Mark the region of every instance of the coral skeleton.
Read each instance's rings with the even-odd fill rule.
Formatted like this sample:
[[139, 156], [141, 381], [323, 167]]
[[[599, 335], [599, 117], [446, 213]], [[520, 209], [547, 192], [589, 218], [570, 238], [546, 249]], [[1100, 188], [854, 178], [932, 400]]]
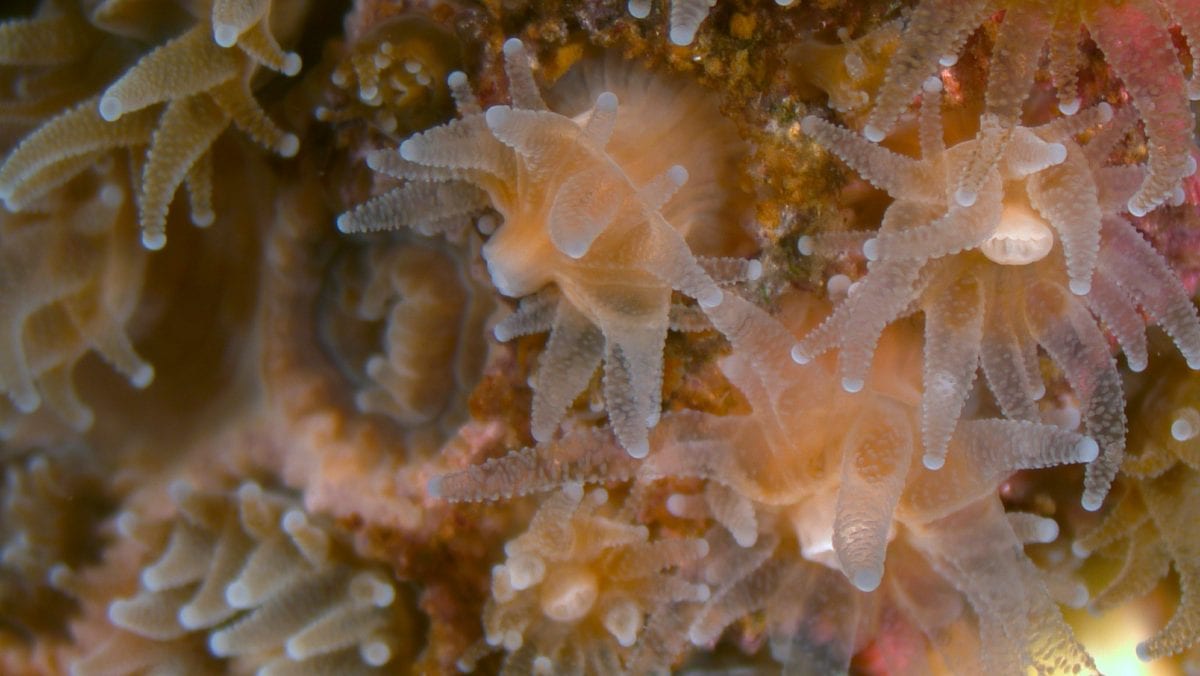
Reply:
[[[460, 233], [485, 207], [494, 207], [504, 219], [482, 248], [495, 287], [506, 296], [523, 298], [517, 311], [495, 327], [498, 340], [549, 330], [551, 334], [534, 382], [532, 435], [543, 442], [554, 434], [566, 410], [603, 361], [605, 402], [616, 434], [630, 454], [640, 457], [647, 453], [647, 430], [655, 425], [661, 410], [662, 353], [675, 289], [709, 307], [720, 304], [723, 293], [709, 270], [733, 267], [695, 257], [685, 237], [706, 238], [710, 220], [721, 215], [726, 191], [716, 187], [720, 162], [735, 162], [737, 144], [723, 125], [703, 127], [687, 113], [693, 110], [701, 120], [709, 108], [693, 89], [661, 81], [611, 62], [581, 72], [582, 85], [575, 88], [596, 97], [589, 111], [574, 96], [559, 106], [563, 113], [547, 110], [522, 43], [512, 38], [503, 46], [512, 105], [495, 105], [483, 111], [460, 72], [448, 78], [461, 118], [404, 140], [398, 151], [378, 151], [368, 158], [373, 169], [410, 181], [340, 216], [337, 226], [347, 233], [409, 225], [421, 233]], [[645, 142], [680, 149], [681, 157], [645, 154]], [[630, 90], [637, 97], [619, 105], [616, 91]], [[672, 117], [650, 113], [669, 103]], [[756, 268], [746, 262], [740, 276]]]
[[181, 483], [169, 489], [178, 515], [163, 523], [129, 512], [121, 513], [116, 524], [123, 536], [139, 541], [154, 558], [141, 569], [138, 594], [109, 604], [108, 617], [120, 632], [71, 666], [73, 675], [141, 673], [159, 658], [155, 649], [130, 650], [130, 644], [177, 642], [181, 651], [194, 649], [193, 636], [203, 636], [212, 657], [231, 659], [262, 674], [309, 673], [373, 673], [403, 655], [410, 648], [401, 644], [408, 616], [388, 572], [354, 559], [332, 535], [329, 528], [314, 520], [285, 496], [248, 482], [227, 493], [203, 493]]
[[[1048, 57], [1048, 70], [1058, 90], [1060, 110], [1069, 116], [1080, 109], [1078, 77], [1084, 63], [1079, 33], [1082, 26], [1097, 44], [1115, 75], [1121, 78], [1129, 98], [1144, 124], [1150, 158], [1142, 182], [1127, 199], [1128, 210], [1139, 217], [1169, 199], [1181, 180], [1195, 171], [1188, 154], [1195, 122], [1188, 100], [1200, 97], [1200, 80], [1195, 75], [1195, 40], [1200, 37], [1200, 18], [1190, 0], [1068, 0], [1050, 3], [1034, 3], [1012, 0], [922, 0], [913, 10], [863, 133], [869, 140], [880, 141], [890, 132], [924, 82], [942, 67], [954, 64], [970, 34], [996, 14], [1004, 12], [996, 37], [985, 99], [985, 115], [995, 115], [999, 124], [995, 131], [981, 130], [981, 143], [1000, 143], [1020, 123], [1021, 107], [1029, 94], [1043, 53]], [[1172, 40], [1168, 18], [1178, 23], [1191, 48], [1193, 78], [1188, 81]], [[996, 159], [986, 152], [978, 154], [971, 170], [958, 177], [963, 188], [971, 191], [982, 184], [981, 169]]]
[[[1144, 369], [1147, 357], [1140, 308], [1171, 335], [1193, 369], [1200, 366], [1200, 322], [1183, 285], [1120, 211], [1144, 172], [1136, 165], [1105, 166], [1111, 146], [1123, 138], [1131, 120], [1125, 111], [1115, 116], [1107, 103], [1038, 127], [1014, 127], [1007, 143], [990, 151], [998, 155], [981, 179], [979, 190], [965, 193], [959, 178], [968, 171], [990, 132], [945, 149], [939, 81], [928, 82], [920, 110], [920, 160], [899, 154], [812, 116], [802, 126], [811, 139], [835, 153], [871, 182], [896, 198], [886, 211], [878, 233], [862, 242], [868, 273], [825, 322], [794, 347], [792, 356], [802, 362], [838, 347], [844, 390], [860, 390], [880, 333], [886, 325], [915, 310], [923, 311], [926, 336], [921, 427], [925, 466], [936, 469], [944, 463], [949, 442], [979, 366], [1006, 416], [1024, 420], [1039, 420], [1036, 402], [1044, 391], [1036, 354], [1040, 345], [1063, 371], [1080, 400], [1085, 430], [1101, 444], [1101, 456], [1089, 466], [1082, 503], [1090, 510], [1098, 509], [1120, 465], [1125, 441], [1124, 397], [1119, 375], [1097, 320], [1110, 327], [1125, 351], [1132, 371]], [[1074, 135], [1102, 124], [1089, 143], [1080, 146]], [[811, 251], [816, 241], [806, 237], [801, 246]], [[1114, 264], [1119, 260], [1136, 260], [1137, 264]], [[985, 114], [984, 128], [995, 122]]]

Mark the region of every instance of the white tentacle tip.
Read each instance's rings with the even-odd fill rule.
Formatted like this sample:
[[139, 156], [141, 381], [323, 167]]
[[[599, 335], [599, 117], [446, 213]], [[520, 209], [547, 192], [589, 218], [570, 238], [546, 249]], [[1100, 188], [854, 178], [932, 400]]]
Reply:
[[925, 453], [922, 458], [922, 462], [924, 467], [932, 471], [940, 470], [945, 465], [945, 457], [942, 455], [938, 455], [930, 453]]
[[[485, 121], [489, 128], [494, 130], [498, 127], [502, 126], [508, 121], [511, 110], [510, 106], [499, 105], [490, 107], [485, 113]], [[403, 154], [404, 143], [401, 148]]]
[[1111, 105], [1107, 102], [1102, 102], [1097, 105], [1097, 108], [1100, 113], [1102, 123], [1108, 123], [1113, 119], [1114, 111]]
[[98, 110], [101, 117], [108, 122], [112, 122], [118, 120], [125, 111], [124, 110], [120, 100], [115, 96], [109, 94], [103, 96], [100, 101]]
[[720, 305], [723, 301], [723, 294], [721, 290], [714, 287], [698, 296], [697, 300], [701, 307], [705, 309], [713, 309]]
[[294, 52], [286, 53], [282, 66], [282, 73], [289, 77], [297, 75], [302, 68], [303, 63], [301, 57]]
[[863, 243], [862, 248], [862, 252], [865, 258], [869, 261], [874, 261], [878, 260], [880, 255], [878, 238], [870, 238]]
[[649, 14], [650, 10], [650, 5], [649, 0], [630, 0], [627, 4], [627, 9], [631, 16], [635, 18], [642, 19], [646, 18]]
[[862, 390], [865, 384], [864, 380], [860, 378], [842, 378], [841, 385], [843, 390], [849, 393], [856, 393]]
[[675, 26], [670, 29], [670, 40], [674, 45], [681, 46], [685, 46], [691, 44], [695, 38], [696, 28], [683, 26]]
[[130, 376], [130, 381], [133, 386], [138, 389], [144, 389], [152, 383], [155, 377], [155, 371], [153, 367], [148, 364], [140, 364], [133, 372]]
[[802, 365], [808, 364], [811, 360], [810, 356], [804, 352], [799, 344], [793, 346], [790, 352], [791, 357], [795, 363]]
[[1154, 658], [1150, 653], [1148, 642], [1142, 642], [1137, 645], [1136, 652], [1138, 659], [1143, 662], [1151, 662]]
[[797, 239], [797, 249], [800, 254], [806, 256], [812, 255], [815, 250], [815, 241], [812, 236], [805, 235]]
[[1129, 199], [1127, 206], [1129, 213], [1135, 217], [1141, 217], [1146, 215], [1152, 208], [1143, 205], [1140, 199], [1136, 196]]
[[1078, 462], [1087, 463], [1094, 461], [1099, 456], [1099, 446], [1097, 442], [1090, 437], [1082, 437], [1076, 444], [1074, 450]]
[[297, 155], [300, 145], [300, 140], [295, 134], [287, 133], [280, 140], [277, 149], [278, 154], [282, 157], [287, 158], [291, 158]]
[[882, 142], [886, 135], [882, 130], [871, 124], [867, 124], [863, 129], [863, 136], [869, 141], [876, 143]]
[[430, 497], [437, 499], [443, 498], [442, 490], [443, 476], [436, 476], [429, 479], [427, 486], [427, 492]]
[[141, 239], [143, 247], [152, 251], [157, 251], [163, 249], [166, 243], [166, 238], [165, 233], [159, 231], [146, 231], [142, 233]]
[[614, 92], [609, 91], [605, 91], [598, 94], [595, 104], [596, 110], [611, 112], [616, 110], [618, 106], [618, 99]]
[[1069, 282], [1069, 289], [1074, 295], [1083, 296], [1090, 294], [1091, 283], [1087, 280], [1075, 279]]
[[627, 453], [632, 457], [636, 459], [642, 459], [648, 456], [649, 450], [648, 440], [641, 439], [629, 444], [626, 448]]
[[1087, 511], [1093, 512], [1099, 510], [1103, 503], [1103, 498], [1099, 496], [1085, 492], [1081, 499], [1081, 506]]
[[879, 568], [857, 570], [853, 575], [851, 580], [853, 585], [860, 590], [864, 592], [871, 592], [878, 588], [882, 580], [883, 571]]
[[503, 53], [505, 57], [513, 58], [525, 52], [525, 47], [522, 41], [518, 38], [513, 37], [505, 41], [502, 48]]
[[954, 197], [957, 204], [962, 207], [971, 207], [976, 203], [978, 196], [977, 192], [964, 187], [961, 187], [956, 190]]
[[1081, 101], [1078, 97], [1070, 101], [1058, 103], [1058, 107], [1061, 113], [1067, 116], [1074, 116], [1080, 109], [1081, 105]]
[[349, 211], [338, 216], [336, 220], [336, 227], [340, 232], [348, 234], [354, 232], [353, 220]]
[[213, 38], [217, 45], [224, 48], [229, 48], [235, 45], [239, 36], [237, 28], [232, 25], [213, 21]]
[[468, 83], [467, 75], [464, 72], [455, 70], [449, 74], [446, 81], [448, 86], [452, 88], [457, 88], [466, 87]]
[[671, 166], [668, 170], [666, 175], [671, 182], [678, 187], [682, 186], [689, 180], [689, 174], [686, 168], [681, 165], [677, 164]]
[[399, 151], [402, 158], [410, 162], [414, 162], [418, 161], [418, 145], [414, 139], [410, 138], [401, 143], [399, 147]]
[[746, 276], [749, 281], [757, 281], [763, 276], [763, 266], [761, 262], [757, 260], [750, 260], [747, 265]]
[[1047, 145], [1047, 148], [1049, 152], [1049, 158], [1051, 165], [1057, 165], [1063, 163], [1067, 157], [1067, 149], [1065, 145], [1061, 143], [1052, 143]]

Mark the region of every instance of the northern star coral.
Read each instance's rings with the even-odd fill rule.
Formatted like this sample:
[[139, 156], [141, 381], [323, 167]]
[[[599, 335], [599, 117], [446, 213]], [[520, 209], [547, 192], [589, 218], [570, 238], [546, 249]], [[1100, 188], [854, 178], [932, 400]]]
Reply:
[[92, 350], [97, 353], [137, 387], [144, 388], [154, 379], [154, 368], [135, 351], [127, 326], [140, 299], [147, 255], [128, 241], [136, 230], [125, 164], [109, 157], [63, 189], [49, 201], [47, 213], [0, 214], [0, 256], [4, 262], [0, 272], [0, 334], [0, 388], [21, 412], [32, 412], [46, 402], [58, 417], [76, 430], [86, 430], [93, 422], [92, 410], [78, 397], [73, 381], [74, 365]]
[[[1130, 212], [1140, 216], [1169, 199], [1181, 179], [1195, 170], [1189, 159], [1194, 118], [1187, 99], [1200, 96], [1200, 79], [1186, 80], [1165, 16], [1180, 24], [1195, 59], [1200, 31], [1200, 17], [1189, 0], [1066, 0], [1059, 2], [1027, 2], [1023, 0], [922, 0], [913, 11], [863, 132], [870, 140], [879, 141], [891, 130], [925, 80], [936, 74], [941, 65], [953, 64], [970, 34], [996, 14], [1004, 12], [993, 52], [984, 112], [996, 116], [1003, 130], [1010, 130], [1020, 123], [1021, 107], [1031, 89], [1043, 51], [1048, 55], [1050, 73], [1059, 90], [1060, 108], [1069, 115], [1080, 109], [1077, 78], [1084, 62], [1079, 29], [1084, 26], [1100, 48], [1113, 72], [1122, 79], [1126, 91], [1144, 123], [1150, 157], [1144, 180], [1127, 201]], [[961, 185], [979, 185], [983, 168], [994, 159], [986, 154], [976, 159], [974, 167], [957, 178]]]
[[118, 527], [125, 536], [140, 543], [153, 558], [141, 569], [139, 591], [134, 597], [116, 599], [108, 606], [108, 616], [119, 631], [72, 666], [73, 675], [138, 673], [159, 663], [187, 661], [204, 664], [208, 656], [234, 660], [261, 673], [371, 673], [384, 665], [394, 668], [413, 651], [401, 639], [409, 619], [402, 594], [385, 570], [356, 559], [325, 525], [309, 516], [285, 495], [246, 482], [233, 491], [209, 494], [178, 483], [170, 488], [171, 501], [179, 512], [165, 523], [129, 511], [118, 516]]
[[1079, 554], [1101, 553], [1122, 559], [1121, 571], [1096, 595], [1092, 605], [1095, 611], [1107, 611], [1151, 591], [1174, 567], [1181, 589], [1178, 607], [1166, 627], [1138, 645], [1137, 653], [1144, 660], [1152, 660], [1182, 651], [1200, 641], [1200, 571], [1191, 529], [1200, 506], [1200, 417], [1197, 411], [1197, 377], [1186, 371], [1177, 374], [1161, 374], [1136, 407], [1150, 414], [1145, 420], [1153, 422], [1135, 427], [1131, 440], [1132, 452], [1122, 465], [1122, 478], [1127, 490], [1114, 502], [1101, 523], [1081, 535], [1074, 546]]
[[[512, 103], [482, 110], [460, 72], [449, 76], [462, 118], [407, 139], [397, 152], [380, 151], [370, 157], [372, 168], [410, 181], [339, 217], [339, 229], [350, 232], [408, 225], [422, 232], [458, 232], [486, 207], [494, 207], [504, 219], [482, 249], [494, 284], [505, 296], [524, 297], [518, 310], [495, 328], [500, 340], [551, 329], [551, 336], [534, 381], [533, 437], [544, 441], [554, 434], [566, 410], [603, 361], [605, 402], [621, 445], [639, 458], [647, 452], [647, 429], [653, 427], [661, 411], [662, 353], [675, 289], [709, 307], [720, 304], [723, 293], [706, 268], [750, 271], [695, 256], [688, 242], [711, 243], [729, 225], [718, 222], [737, 198], [719, 180], [736, 164], [740, 144], [712, 106], [692, 87], [659, 79], [612, 60], [580, 70], [574, 83], [568, 80], [565, 99], [549, 110], [539, 92], [522, 43], [512, 38], [503, 47]], [[674, 149], [673, 153], [646, 153], [647, 144]], [[617, 105], [627, 91], [630, 100]]]
[[[710, 593], [706, 585], [688, 582], [677, 569], [704, 556], [709, 548], [704, 540], [688, 538], [651, 539], [646, 526], [628, 522], [630, 510], [611, 507], [604, 488], [585, 492], [580, 484], [571, 484], [544, 501], [525, 533], [505, 544], [506, 561], [492, 570], [492, 597], [484, 611], [485, 645], [503, 648], [507, 653], [501, 674], [530, 673], [599, 674], [640, 673], [667, 668], [675, 653], [659, 651], [661, 624], [669, 625], [674, 603], [706, 601]], [[471, 671], [478, 655], [473, 653], [461, 666]]]
[[[1114, 116], [1107, 104], [1037, 127], [1015, 127], [1008, 142], [995, 150], [982, 149], [983, 140], [970, 140], [944, 148], [939, 82], [929, 83], [920, 110], [920, 160], [901, 155], [811, 116], [802, 125], [812, 139], [830, 149], [875, 185], [897, 198], [885, 213], [879, 232], [861, 246], [869, 262], [867, 276], [827, 321], [797, 344], [792, 355], [801, 362], [838, 347], [844, 389], [860, 389], [882, 328], [914, 309], [924, 313], [926, 335], [921, 429], [927, 467], [937, 468], [944, 462], [947, 446], [980, 364], [1004, 414], [1017, 419], [1038, 420], [1036, 402], [1044, 389], [1037, 366], [1037, 349], [1040, 345], [1062, 369], [1081, 400], [1085, 429], [1100, 442], [1102, 454], [1088, 469], [1082, 504], [1097, 510], [1121, 462], [1125, 433], [1124, 401], [1119, 374], [1094, 314], [1116, 333], [1134, 370], [1144, 368], [1147, 351], [1138, 305], [1169, 332], [1192, 366], [1200, 366], [1200, 322], [1182, 284], [1121, 212], [1127, 198], [1142, 180], [1140, 166], [1104, 166], [1108, 155], [1127, 130], [1129, 115]], [[977, 192], [965, 192], [958, 179], [981, 153], [997, 153]], [[1075, 134], [1105, 123], [1086, 146], [1076, 142]], [[1137, 264], [1112, 264], [1126, 255]]]
[[[254, 99], [250, 88], [259, 65], [293, 76], [300, 70], [299, 56], [282, 50], [268, 26], [271, 16], [269, 1], [242, 3], [217, 0], [209, 14], [199, 16], [190, 29], [145, 55], [95, 100], [88, 100], [48, 121], [23, 140], [0, 165], [0, 196], [9, 210], [19, 210], [73, 176], [113, 148], [130, 148], [135, 158], [145, 153], [137, 199], [143, 244], [153, 250], [164, 246], [166, 213], [176, 190], [187, 181], [193, 222], [202, 226], [213, 222], [211, 199], [212, 179], [210, 145], [232, 123], [264, 146], [287, 158], [297, 153], [299, 139], [277, 127]], [[302, 2], [279, 12], [281, 22], [296, 22]]]

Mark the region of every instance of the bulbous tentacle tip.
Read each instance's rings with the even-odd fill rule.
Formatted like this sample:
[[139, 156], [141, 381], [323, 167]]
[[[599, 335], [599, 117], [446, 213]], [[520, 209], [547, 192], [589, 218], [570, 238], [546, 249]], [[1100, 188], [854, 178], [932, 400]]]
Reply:
[[402, 158], [410, 162], [414, 162], [417, 161], [418, 149], [418, 145], [414, 139], [410, 138], [401, 143], [399, 147], [399, 151]]
[[596, 110], [611, 112], [616, 110], [618, 106], [618, 99], [615, 93], [608, 91], [603, 91], [596, 97], [595, 106]]
[[762, 263], [757, 260], [751, 260], [747, 265], [747, 279], [750, 281], [758, 281], [762, 276], [764, 271]]
[[943, 82], [939, 76], [931, 76], [922, 82], [922, 90], [927, 93], [936, 93], [943, 90]]
[[874, 261], [878, 260], [880, 254], [879, 249], [879, 243], [878, 238], [870, 238], [864, 242], [861, 249], [864, 256], [868, 261]]
[[945, 459], [944, 455], [929, 453], [925, 453], [922, 458], [922, 463], [925, 468], [932, 471], [940, 470], [945, 465]]
[[694, 28], [680, 26], [676, 26], [671, 28], [669, 37], [671, 42], [675, 45], [680, 46], [685, 46], [691, 44], [695, 37], [696, 32]]
[[886, 136], [885, 132], [872, 124], [867, 124], [863, 129], [863, 136], [868, 140], [875, 143], [881, 142]]
[[1135, 359], [1131, 359], [1127, 357], [1127, 366], [1132, 373], [1139, 373], [1144, 372], [1148, 365], [1146, 360], [1141, 358]]
[[41, 405], [41, 397], [37, 392], [33, 391], [10, 394], [10, 399], [18, 411], [25, 414], [32, 413], [38, 409]]
[[1061, 164], [1067, 159], [1067, 150], [1065, 145], [1061, 143], [1052, 143], [1047, 145], [1047, 148], [1049, 152], [1049, 161], [1051, 165], [1056, 165]]
[[519, 38], [514, 37], [506, 40], [503, 45], [502, 50], [505, 57], [512, 58], [524, 53], [525, 47], [523, 43]]
[[1096, 443], [1096, 440], [1091, 437], [1085, 437], [1080, 439], [1075, 445], [1075, 457], [1078, 457], [1080, 462], [1090, 462], [1097, 459], [1100, 455], [1100, 444]]
[[214, 21], [213, 24], [213, 38], [215, 43], [219, 46], [225, 48], [233, 47], [236, 43], [239, 36], [237, 28], [232, 25]]
[[339, 231], [346, 234], [352, 233], [353, 231], [352, 219], [349, 213], [343, 213], [336, 218], [336, 226]]
[[281, 157], [288, 158], [292, 158], [297, 155], [300, 145], [300, 139], [294, 134], [288, 133], [283, 136], [278, 145], [277, 152]]
[[801, 131], [806, 135], [812, 136], [817, 128], [820, 118], [813, 115], [808, 115], [801, 120]]
[[288, 77], [296, 76], [302, 68], [303, 62], [301, 58], [297, 53], [289, 52], [285, 56], [281, 72]]
[[165, 233], [158, 231], [144, 231], [141, 237], [143, 247], [152, 251], [157, 251], [163, 249], [166, 243], [166, 238]]
[[1074, 279], [1070, 281], [1068, 285], [1070, 290], [1075, 295], [1082, 296], [1089, 295], [1091, 288], [1091, 284], [1089, 280]]
[[805, 353], [799, 344], [793, 346], [790, 352], [791, 357], [795, 363], [802, 365], [809, 363], [811, 360], [810, 356]]
[[1189, 177], [1194, 175], [1200, 167], [1197, 162], [1195, 156], [1189, 154], [1187, 158], [1187, 164], [1185, 170], [1185, 177]]
[[712, 309], [717, 307], [722, 304], [724, 297], [722, 291], [714, 287], [707, 291], [701, 293], [697, 300], [701, 307], [707, 309]]
[[806, 256], [812, 255], [815, 250], [815, 241], [813, 237], [806, 235], [797, 239], [797, 249], [800, 254]]
[[1081, 506], [1087, 511], [1093, 512], [1099, 510], [1103, 503], [1103, 497], [1091, 493], [1085, 492], [1081, 499]]
[[449, 74], [446, 81], [448, 86], [455, 88], [464, 87], [468, 85], [468, 77], [464, 72], [455, 70]]
[[493, 330], [493, 334], [496, 340], [500, 342], [507, 342], [512, 339], [513, 335], [507, 328], [502, 325], [497, 325]]
[[144, 389], [153, 383], [155, 376], [155, 370], [150, 364], [141, 364], [130, 376], [130, 381], [133, 386], [138, 389]]
[[881, 568], [869, 568], [855, 571], [851, 578], [852, 584], [861, 591], [866, 592], [871, 592], [878, 588], [882, 580], [882, 576], [883, 572]]
[[1052, 519], [1044, 519], [1038, 523], [1035, 534], [1039, 543], [1053, 543], [1057, 538], [1060, 531], [1058, 524]]
[[117, 120], [123, 115], [124, 111], [121, 101], [115, 96], [106, 93], [101, 99], [98, 108], [99, 114], [105, 121], [112, 122]]
[[841, 385], [843, 390], [849, 393], [859, 393], [863, 388], [865, 383], [863, 379], [859, 378], [842, 378]]
[[1100, 113], [1101, 117], [1100, 119], [1101, 123], [1108, 123], [1113, 119], [1114, 113], [1113, 107], [1108, 102], [1102, 102], [1097, 105], [1097, 108]]
[[629, 0], [627, 4], [627, 9], [631, 16], [635, 18], [642, 19], [646, 18], [649, 14], [650, 10], [650, 5], [649, 0]]
[[649, 445], [648, 440], [642, 439], [630, 443], [626, 446], [626, 450], [629, 455], [636, 459], [642, 459], [648, 456], [649, 450]]
[[1153, 208], [1143, 204], [1142, 200], [1137, 196], [1130, 198], [1127, 204], [1127, 209], [1132, 216], [1136, 217], [1143, 217]]
[[195, 227], [202, 228], [206, 228], [212, 225], [215, 220], [215, 213], [211, 210], [204, 210], [206, 211], [193, 212], [191, 215], [190, 220]]
[[1074, 541], [1071, 546], [1071, 553], [1077, 558], [1086, 558], [1091, 555], [1091, 550], [1087, 549], [1080, 541]]
[[[505, 124], [509, 118], [512, 109], [504, 104], [490, 107], [485, 113], [485, 121], [489, 128], [495, 131], [496, 128]], [[402, 144], [401, 151], [403, 156], [404, 143]], [[406, 140], [405, 144], [409, 143]]]
[[954, 66], [957, 62], [959, 58], [957, 54], [948, 54], [942, 55], [939, 59], [939, 64], [943, 67], [948, 68]]
[[442, 494], [442, 490], [443, 476], [433, 476], [427, 484], [427, 492], [429, 496], [436, 499], [440, 499], [444, 497]]
[[1081, 105], [1081, 99], [1077, 98], [1067, 102], [1060, 102], [1058, 105], [1060, 112], [1065, 115], [1070, 116], [1074, 115], [1079, 112]]
[[689, 174], [686, 168], [681, 165], [677, 164], [671, 166], [667, 172], [668, 179], [675, 185], [681, 187], [689, 180]]
[[1149, 662], [1155, 658], [1150, 652], [1148, 642], [1142, 642], [1137, 645], [1136, 652], [1138, 659], [1143, 662]]
[[964, 208], [973, 206], [977, 200], [978, 196], [976, 191], [963, 187], [961, 187], [956, 190], [954, 197], [957, 204]]

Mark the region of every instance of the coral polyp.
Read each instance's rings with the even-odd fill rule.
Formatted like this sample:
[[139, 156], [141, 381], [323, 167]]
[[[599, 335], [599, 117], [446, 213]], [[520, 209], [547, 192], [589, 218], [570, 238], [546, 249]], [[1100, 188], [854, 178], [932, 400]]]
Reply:
[[1200, 179], [1193, 98], [1200, 98], [1200, 7], [1195, 0], [560, 0], [16, 0], [0, 7], [0, 674], [739, 674], [1134, 674], [1130, 659], [1193, 671], [1197, 648], [1200, 392]]
[[[812, 116], [804, 120], [804, 131], [897, 199], [886, 210], [878, 233], [862, 242], [869, 269], [857, 290], [825, 322], [796, 345], [792, 354], [802, 362], [839, 347], [843, 389], [860, 390], [881, 330], [915, 306], [924, 313], [926, 336], [921, 428], [927, 468], [939, 468], [979, 366], [1005, 414], [1017, 419], [1038, 420], [1036, 403], [1044, 389], [1036, 363], [1039, 345], [1064, 371], [1082, 402], [1085, 429], [1099, 440], [1104, 453], [1089, 468], [1083, 502], [1090, 509], [1098, 509], [1121, 462], [1125, 432], [1121, 383], [1104, 338], [1089, 309], [1116, 333], [1134, 370], [1145, 368], [1145, 338], [1136, 307], [1140, 306], [1166, 329], [1192, 365], [1200, 368], [1200, 322], [1183, 286], [1120, 211], [1140, 179], [1140, 167], [1104, 165], [1113, 144], [1124, 136], [1130, 117], [1115, 114], [1107, 104], [1035, 128], [1015, 127], [1000, 148], [984, 148], [996, 122], [985, 114], [980, 137], [945, 148], [939, 80], [927, 84], [920, 111], [920, 160], [901, 155]], [[981, 152], [997, 155], [977, 181], [966, 180]], [[1134, 255], [1136, 267], [1098, 265], [1099, 260]], [[1084, 146], [1074, 136], [1096, 125], [1106, 125]]]
[[[687, 237], [703, 242], [714, 234], [703, 231], [726, 210], [715, 164], [736, 161], [737, 140], [716, 118], [714, 126], [703, 126], [711, 109], [696, 90], [656, 79], [610, 60], [580, 71], [583, 86], [574, 86], [558, 106], [572, 115], [547, 111], [523, 45], [516, 39], [505, 42], [504, 51], [512, 103], [481, 109], [460, 73], [449, 76], [462, 118], [407, 139], [396, 152], [371, 155], [374, 169], [411, 181], [339, 217], [338, 228], [348, 232], [394, 227], [403, 223], [427, 233], [460, 231], [471, 217], [491, 205], [504, 219], [482, 248], [494, 286], [504, 295], [523, 298], [519, 309], [495, 328], [501, 341], [550, 329], [551, 335], [534, 383], [532, 435], [543, 442], [554, 434], [566, 410], [603, 361], [605, 399], [612, 424], [625, 449], [638, 458], [647, 453], [647, 429], [654, 426], [661, 409], [662, 354], [675, 289], [707, 308], [720, 304], [723, 291], [688, 245]], [[678, 148], [678, 156], [644, 154], [647, 141]], [[669, 105], [673, 116], [648, 118], [638, 113]], [[621, 106], [618, 93], [627, 91], [641, 97]], [[581, 109], [580, 94], [595, 98], [590, 109]]]

